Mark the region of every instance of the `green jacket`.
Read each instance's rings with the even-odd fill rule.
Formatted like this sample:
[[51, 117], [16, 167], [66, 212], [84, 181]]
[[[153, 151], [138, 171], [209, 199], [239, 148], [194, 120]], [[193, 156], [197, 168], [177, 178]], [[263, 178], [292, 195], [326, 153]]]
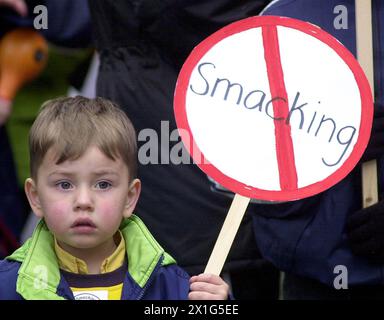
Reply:
[[[187, 299], [189, 288], [189, 276], [180, 268], [176, 264], [175, 260], [157, 243], [144, 224], [137, 216], [132, 215], [129, 219], [123, 219], [120, 228], [126, 244], [128, 261], [128, 270], [123, 284], [122, 299]], [[25, 244], [4, 260], [0, 262], [0, 299], [47, 299], [51, 300], [64, 299], [73, 299], [73, 295], [67, 283], [61, 273], [54, 249], [54, 238], [42, 219], [37, 226], [32, 236]]]

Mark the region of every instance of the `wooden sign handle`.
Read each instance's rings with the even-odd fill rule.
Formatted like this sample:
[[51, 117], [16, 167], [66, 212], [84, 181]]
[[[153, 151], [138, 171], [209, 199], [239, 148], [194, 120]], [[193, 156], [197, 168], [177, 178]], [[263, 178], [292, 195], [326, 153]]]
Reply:
[[204, 273], [208, 273], [218, 275], [220, 274], [230, 249], [247, 207], [250, 201], [250, 198], [236, 194], [233, 200], [230, 208], [220, 232], [217, 240], [206, 267]]
[[[356, 30], [357, 58], [367, 77], [371, 87], [373, 98], [374, 96], [374, 79], [373, 56], [372, 18], [372, 5], [371, 0], [355, 0]], [[376, 159], [363, 164], [362, 169], [362, 181], [363, 203], [364, 208], [372, 205], [378, 202], [377, 175], [377, 166]]]

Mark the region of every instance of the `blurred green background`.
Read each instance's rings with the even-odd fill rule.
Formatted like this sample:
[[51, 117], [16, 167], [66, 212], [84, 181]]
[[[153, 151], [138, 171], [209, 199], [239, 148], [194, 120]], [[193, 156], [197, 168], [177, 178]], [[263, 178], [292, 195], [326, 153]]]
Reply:
[[50, 47], [49, 52], [49, 56], [47, 65], [41, 74], [34, 81], [23, 86], [16, 95], [14, 102], [12, 114], [6, 125], [13, 151], [14, 158], [18, 176], [19, 185], [23, 187], [25, 179], [29, 176], [28, 134], [29, 130], [42, 103], [47, 100], [60, 96], [66, 95], [69, 87], [69, 75], [74, 71], [76, 67], [88, 57], [91, 52], [90, 50], [61, 50], [57, 48]]

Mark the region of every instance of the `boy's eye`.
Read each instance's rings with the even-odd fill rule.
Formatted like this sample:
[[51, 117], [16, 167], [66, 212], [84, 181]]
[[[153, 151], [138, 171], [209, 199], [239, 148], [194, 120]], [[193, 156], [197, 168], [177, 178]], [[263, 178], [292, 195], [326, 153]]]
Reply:
[[100, 181], [102, 182], [98, 182], [96, 185], [97, 188], [100, 189], [108, 189], [111, 185], [112, 184], [106, 181]]
[[60, 182], [56, 184], [59, 187], [64, 190], [67, 190], [71, 188], [72, 186], [70, 182], [64, 181], [62, 182]]

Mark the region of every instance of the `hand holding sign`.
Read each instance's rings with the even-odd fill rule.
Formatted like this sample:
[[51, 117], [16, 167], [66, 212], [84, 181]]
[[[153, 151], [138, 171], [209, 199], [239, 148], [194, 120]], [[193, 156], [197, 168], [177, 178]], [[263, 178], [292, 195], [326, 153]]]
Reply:
[[[175, 108], [176, 120], [184, 143], [195, 161], [203, 171], [227, 188], [242, 196], [236, 196], [212, 255], [223, 247], [220, 243], [223, 236], [231, 244], [250, 197], [270, 201], [289, 201], [311, 196], [327, 189], [345, 177], [358, 162], [368, 142], [372, 119], [372, 97], [367, 79], [352, 54], [330, 35], [313, 25], [297, 20], [279, 17], [254, 17], [234, 23], [218, 31], [195, 48], [181, 70], [176, 87], [175, 98]], [[208, 271], [219, 273], [229, 248], [219, 254], [223, 259], [208, 263]]]

